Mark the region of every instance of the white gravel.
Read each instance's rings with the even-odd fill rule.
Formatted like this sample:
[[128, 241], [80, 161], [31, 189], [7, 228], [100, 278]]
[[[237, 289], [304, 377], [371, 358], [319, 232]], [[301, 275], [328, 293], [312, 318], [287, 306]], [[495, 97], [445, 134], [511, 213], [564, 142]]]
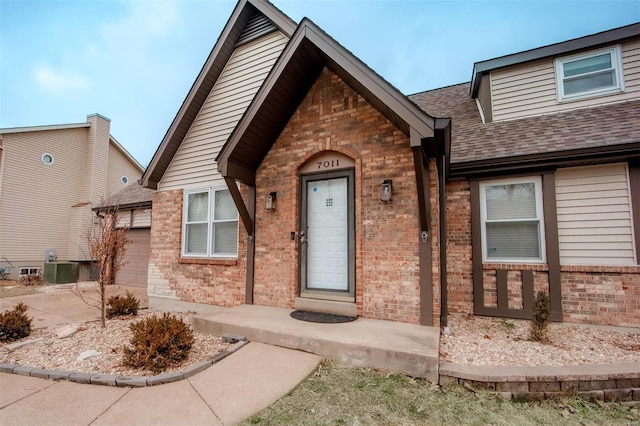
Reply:
[[[124, 319], [115, 319], [107, 320], [105, 329], [101, 328], [99, 322], [91, 322], [79, 324], [80, 330], [71, 336], [63, 339], [58, 338], [56, 332], [64, 326], [45, 328], [32, 331], [31, 335], [23, 340], [41, 339], [43, 340], [18, 348], [11, 352], [7, 350], [7, 344], [0, 345], [0, 362], [45, 369], [131, 376], [153, 376], [153, 372], [141, 370], [134, 370], [122, 365], [123, 346], [128, 345], [131, 337], [130, 324], [153, 314], [161, 315], [161, 313], [145, 310], [140, 310], [138, 316]], [[177, 371], [189, 365], [206, 359], [227, 349], [230, 345], [217, 337], [194, 333], [195, 342], [186, 361], [166, 371], [167, 372]], [[80, 354], [90, 350], [96, 350], [101, 354], [78, 362], [77, 358]], [[186, 324], [190, 324], [194, 313], [181, 313], [176, 315], [184, 320]]]
[[440, 344], [440, 356], [442, 361], [470, 365], [541, 366], [559, 366], [640, 362], [640, 329], [635, 333], [620, 332], [607, 328], [588, 327], [566, 323], [551, 323], [548, 332], [549, 342], [544, 343], [529, 341], [529, 321], [480, 317], [469, 315], [452, 315], [449, 319], [449, 333], [442, 333]]
[[[548, 344], [529, 341], [529, 321], [500, 319], [467, 315], [452, 315], [449, 320], [449, 332], [441, 334], [440, 355], [442, 361], [472, 365], [537, 366], [547, 365], [552, 366], [640, 362], [640, 333], [627, 333], [601, 328], [579, 326], [566, 323], [553, 323], [550, 327]], [[154, 374], [149, 371], [132, 370], [122, 365], [123, 346], [128, 345], [131, 335], [128, 324], [158, 312], [143, 310], [134, 318], [108, 320], [106, 329], [101, 329], [98, 321], [79, 324], [80, 330], [69, 338], [59, 339], [55, 333], [63, 326], [35, 330], [26, 340], [43, 339], [8, 352], [5, 344], [0, 344], [0, 362], [4, 362], [44, 369], [133, 376], [149, 376]], [[184, 363], [169, 370], [177, 371], [186, 366], [206, 359], [228, 348], [229, 344], [216, 337], [194, 333], [195, 343], [188, 358]], [[79, 354], [90, 350], [98, 351], [100, 355], [81, 361], [77, 360]], [[176, 314], [190, 325], [194, 313]]]

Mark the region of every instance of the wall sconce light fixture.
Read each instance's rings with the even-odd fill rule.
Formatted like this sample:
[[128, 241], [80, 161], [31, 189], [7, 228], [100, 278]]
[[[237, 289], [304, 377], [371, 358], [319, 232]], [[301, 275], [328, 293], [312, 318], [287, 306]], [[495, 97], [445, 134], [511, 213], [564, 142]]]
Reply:
[[385, 203], [388, 203], [392, 201], [392, 180], [390, 179], [385, 179], [381, 185], [380, 200]]
[[270, 192], [266, 197], [265, 202], [266, 210], [270, 211], [274, 211], [276, 210], [276, 206], [277, 192]]

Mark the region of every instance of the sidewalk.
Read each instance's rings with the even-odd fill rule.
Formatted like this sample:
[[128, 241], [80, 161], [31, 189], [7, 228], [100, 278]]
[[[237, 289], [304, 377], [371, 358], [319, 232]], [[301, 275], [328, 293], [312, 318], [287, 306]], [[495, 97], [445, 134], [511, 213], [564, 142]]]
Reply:
[[[128, 388], [82, 384], [66, 381], [55, 381], [16, 374], [0, 373], [0, 424], [4, 426], [15, 425], [111, 425], [115, 424], [130, 425], [207, 425], [234, 424], [264, 409], [288, 393], [317, 368], [322, 358], [316, 355], [259, 343], [251, 342], [232, 354], [196, 375], [177, 382], [144, 388]], [[53, 291], [0, 299], [0, 310], [6, 310], [21, 301], [30, 306], [29, 314], [34, 317], [34, 327], [44, 327], [66, 323], [99, 320], [99, 314], [96, 309], [88, 306], [68, 289], [58, 288]], [[114, 286], [109, 290], [123, 294], [128, 289], [141, 299], [141, 306], [146, 306], [146, 290]]]
[[230, 425], [243, 420], [267, 407], [289, 392], [317, 368], [321, 360], [317, 355], [252, 342], [200, 373], [185, 380], [157, 386], [141, 388], [126, 388], [81, 384], [65, 381], [54, 381], [12, 374], [0, 373], [0, 422], [3, 426], [18, 425]]

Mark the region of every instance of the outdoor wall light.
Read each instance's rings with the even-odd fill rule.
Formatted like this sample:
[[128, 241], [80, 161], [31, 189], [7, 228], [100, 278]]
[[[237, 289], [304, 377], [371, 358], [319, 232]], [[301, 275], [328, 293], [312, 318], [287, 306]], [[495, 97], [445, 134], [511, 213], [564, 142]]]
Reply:
[[274, 211], [276, 210], [276, 206], [277, 192], [271, 192], [266, 196], [265, 200], [265, 204], [266, 210], [270, 211]]
[[390, 179], [385, 179], [381, 185], [380, 192], [380, 200], [385, 203], [388, 203], [392, 201], [392, 180]]

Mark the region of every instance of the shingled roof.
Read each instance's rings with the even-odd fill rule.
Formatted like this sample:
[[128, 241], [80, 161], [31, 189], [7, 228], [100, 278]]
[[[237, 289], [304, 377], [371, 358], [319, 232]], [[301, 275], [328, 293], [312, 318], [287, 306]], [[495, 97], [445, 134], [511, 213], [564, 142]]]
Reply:
[[640, 148], [640, 101], [630, 101], [501, 122], [483, 123], [474, 100], [469, 95], [470, 82], [411, 95], [410, 99], [431, 115], [452, 118], [452, 132], [451, 163], [452, 175], [457, 173], [473, 164], [478, 167], [503, 162], [512, 162], [515, 168], [518, 164], [525, 164], [527, 159], [532, 160], [545, 158], [552, 154], [571, 154], [575, 156], [581, 152], [590, 150], [594, 153], [601, 149], [611, 152], [620, 151], [637, 153]]
[[103, 210], [117, 206], [119, 210], [130, 210], [136, 208], [144, 208], [151, 207], [152, 203], [152, 197], [155, 190], [146, 188], [141, 185], [137, 182], [135, 182], [127, 186], [123, 189], [108, 198], [101, 206], [94, 208], [94, 210]]

